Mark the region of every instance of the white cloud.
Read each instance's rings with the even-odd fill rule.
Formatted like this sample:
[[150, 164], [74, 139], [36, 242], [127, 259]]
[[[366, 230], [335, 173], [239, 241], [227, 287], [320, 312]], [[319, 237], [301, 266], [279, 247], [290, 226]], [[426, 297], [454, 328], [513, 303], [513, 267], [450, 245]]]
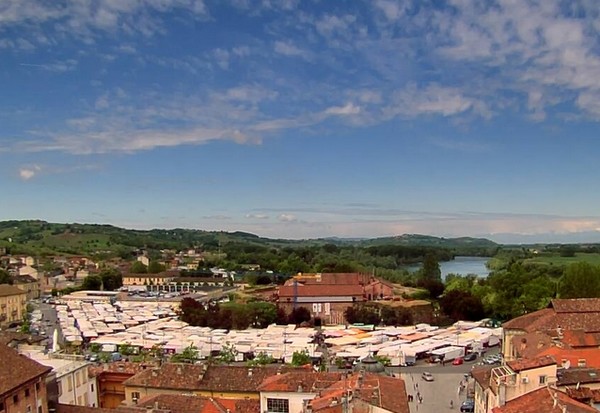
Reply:
[[269, 219], [269, 216], [265, 214], [246, 214], [245, 217], [249, 219], [258, 219], [262, 220]]
[[55, 61], [51, 63], [25, 63], [20, 63], [20, 66], [31, 68], [35, 68], [45, 70], [47, 71], [60, 73], [74, 70], [77, 66], [78, 62], [74, 59], [68, 59], [63, 61]]
[[393, 21], [397, 20], [401, 16], [402, 16], [404, 11], [403, 8], [399, 2], [394, 0], [376, 0], [374, 4], [376, 7], [382, 11], [388, 20]]
[[413, 84], [402, 90], [395, 92], [393, 99], [393, 104], [385, 109], [386, 116], [390, 117], [399, 116], [406, 116], [411, 117], [423, 115], [435, 115], [450, 116], [460, 114], [473, 109], [475, 106], [476, 100], [463, 95], [459, 89], [450, 87], [446, 87], [435, 84], [431, 84], [422, 89]]
[[292, 214], [281, 214], [278, 216], [278, 220], [282, 222], [295, 222], [298, 220], [296, 216]]
[[360, 107], [350, 102], [343, 106], [336, 106], [330, 107], [325, 110], [325, 114], [342, 116], [355, 115], [360, 113], [361, 109]]
[[306, 60], [312, 60], [312, 53], [302, 49], [290, 42], [276, 41], [274, 47], [275, 52], [282, 55], [293, 57], [298, 57], [302, 58]]
[[35, 176], [41, 171], [41, 167], [36, 165], [34, 165], [30, 167], [23, 167], [19, 169], [19, 176], [22, 180], [26, 181], [31, 179]]

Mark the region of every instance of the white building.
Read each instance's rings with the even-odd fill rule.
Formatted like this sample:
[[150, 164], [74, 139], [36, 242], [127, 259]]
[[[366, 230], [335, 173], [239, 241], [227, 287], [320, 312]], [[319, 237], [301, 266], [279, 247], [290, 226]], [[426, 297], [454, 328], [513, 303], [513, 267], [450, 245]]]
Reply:
[[39, 351], [23, 351], [23, 354], [43, 365], [52, 367], [52, 371], [48, 377], [48, 384], [55, 380], [58, 388], [58, 402], [61, 404], [67, 404], [90, 407], [98, 407], [98, 402], [96, 378], [89, 375], [88, 370], [89, 363], [80, 359], [81, 356], [57, 355], [51, 355], [45, 354]]

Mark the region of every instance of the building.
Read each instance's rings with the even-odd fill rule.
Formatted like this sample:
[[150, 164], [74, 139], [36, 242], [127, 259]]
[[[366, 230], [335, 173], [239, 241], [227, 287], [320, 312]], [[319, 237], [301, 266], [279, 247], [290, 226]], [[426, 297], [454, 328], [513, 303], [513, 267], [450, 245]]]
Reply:
[[46, 378], [51, 370], [51, 368], [40, 364], [20, 354], [15, 350], [0, 344], [0, 387], [0, 412], [9, 413], [33, 412], [40, 413], [48, 413], [48, 408], [46, 382]]
[[360, 372], [349, 376], [333, 384], [323, 391], [315, 398], [307, 402], [307, 407], [303, 412], [342, 413], [348, 412], [359, 413], [410, 413], [409, 404], [404, 381], [397, 378]]
[[301, 370], [273, 376], [265, 379], [258, 389], [260, 390], [260, 411], [265, 412], [272, 412], [301, 413], [306, 409], [308, 401], [313, 399], [335, 383], [342, 379], [344, 373], [318, 373], [311, 370]]
[[595, 413], [599, 411], [589, 405], [582, 403], [571, 398], [566, 394], [558, 390], [546, 387], [545, 387], [523, 395], [508, 402], [505, 405], [493, 408], [492, 413]]
[[162, 273], [150, 274], [137, 274], [129, 273], [123, 275], [123, 286], [127, 287], [130, 286], [164, 286], [168, 285], [173, 282], [179, 276], [179, 272], [160, 272]]
[[357, 303], [375, 300], [390, 299], [393, 295], [393, 284], [368, 274], [358, 273], [320, 273], [308, 274], [300, 273], [278, 288], [277, 295], [277, 304], [288, 313], [298, 307], [303, 307], [310, 311], [313, 316], [320, 318], [324, 324], [343, 324], [345, 320], [344, 313], [347, 308]]
[[27, 293], [18, 287], [6, 284], [0, 284], [0, 328], [4, 328], [22, 322], [23, 318], [26, 314]]
[[138, 373], [146, 369], [156, 367], [152, 364], [125, 362], [115, 362], [89, 367], [89, 375], [96, 380], [98, 404], [99, 407], [113, 409], [119, 407], [125, 399], [125, 387], [124, 382]]
[[91, 376], [88, 371], [90, 363], [78, 358], [77, 356], [65, 355], [48, 355], [38, 351], [27, 351], [22, 353], [43, 365], [50, 367], [52, 370], [47, 379], [48, 388], [56, 388], [56, 393], [48, 396], [51, 401], [57, 403], [93, 407], [98, 407], [98, 402], [96, 378]]
[[509, 361], [504, 365], [498, 367], [474, 369], [472, 373], [475, 380], [474, 396], [475, 402], [475, 411], [479, 413], [491, 413], [494, 408], [503, 406], [509, 402], [533, 391], [555, 384], [558, 378], [556, 361], [552, 357], [546, 356], [535, 359], [521, 359]]
[[41, 284], [40, 280], [33, 277], [29, 275], [19, 275], [12, 277], [13, 285], [19, 288], [27, 293], [27, 300], [32, 300], [40, 298]]
[[[600, 298], [586, 298], [582, 299], [553, 299], [548, 308], [533, 312], [513, 319], [503, 324], [503, 331], [502, 352], [506, 360], [518, 358], [529, 348], [533, 348], [533, 352], [539, 351], [539, 334], [545, 335], [550, 339], [546, 345], [560, 344], [569, 346], [569, 341], [577, 345], [589, 343], [589, 347], [597, 347], [600, 343]], [[535, 344], [530, 342], [533, 333], [538, 333]]]
[[152, 395], [163, 394], [175, 394], [194, 395], [226, 399], [254, 399], [258, 400], [260, 396], [259, 387], [266, 378], [293, 369], [288, 367], [273, 367], [269, 366], [259, 367], [207, 365], [172, 363], [167, 363], [158, 368], [144, 370], [124, 382], [125, 388], [125, 400], [127, 405], [134, 405], [140, 400]]

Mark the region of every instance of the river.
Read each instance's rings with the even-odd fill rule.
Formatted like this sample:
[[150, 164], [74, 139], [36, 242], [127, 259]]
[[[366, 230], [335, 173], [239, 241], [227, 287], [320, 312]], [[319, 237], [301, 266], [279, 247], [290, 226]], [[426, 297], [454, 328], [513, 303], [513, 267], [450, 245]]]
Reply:
[[[447, 274], [457, 274], [462, 275], [475, 274], [479, 277], [485, 278], [489, 275], [489, 271], [486, 267], [486, 262], [490, 259], [487, 257], [457, 256], [453, 261], [444, 261], [439, 263], [442, 277], [444, 280]], [[421, 268], [420, 265], [406, 267], [411, 273]]]

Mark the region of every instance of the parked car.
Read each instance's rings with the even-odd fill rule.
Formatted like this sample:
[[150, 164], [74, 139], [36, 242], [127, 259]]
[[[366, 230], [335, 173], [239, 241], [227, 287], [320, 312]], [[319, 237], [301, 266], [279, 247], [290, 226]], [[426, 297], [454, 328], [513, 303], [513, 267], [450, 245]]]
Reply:
[[460, 407], [460, 412], [467, 413], [473, 413], [475, 409], [474, 408], [474, 400], [472, 399], [468, 399], [464, 401], [463, 401]]
[[461, 365], [465, 362], [464, 361], [462, 357], [458, 357], [456, 358], [452, 361], [452, 365]]
[[477, 353], [469, 353], [464, 357], [464, 361], [473, 361], [477, 359]]
[[434, 379], [433, 375], [429, 372], [423, 372], [421, 378], [426, 381], [430, 382], [434, 381]]

